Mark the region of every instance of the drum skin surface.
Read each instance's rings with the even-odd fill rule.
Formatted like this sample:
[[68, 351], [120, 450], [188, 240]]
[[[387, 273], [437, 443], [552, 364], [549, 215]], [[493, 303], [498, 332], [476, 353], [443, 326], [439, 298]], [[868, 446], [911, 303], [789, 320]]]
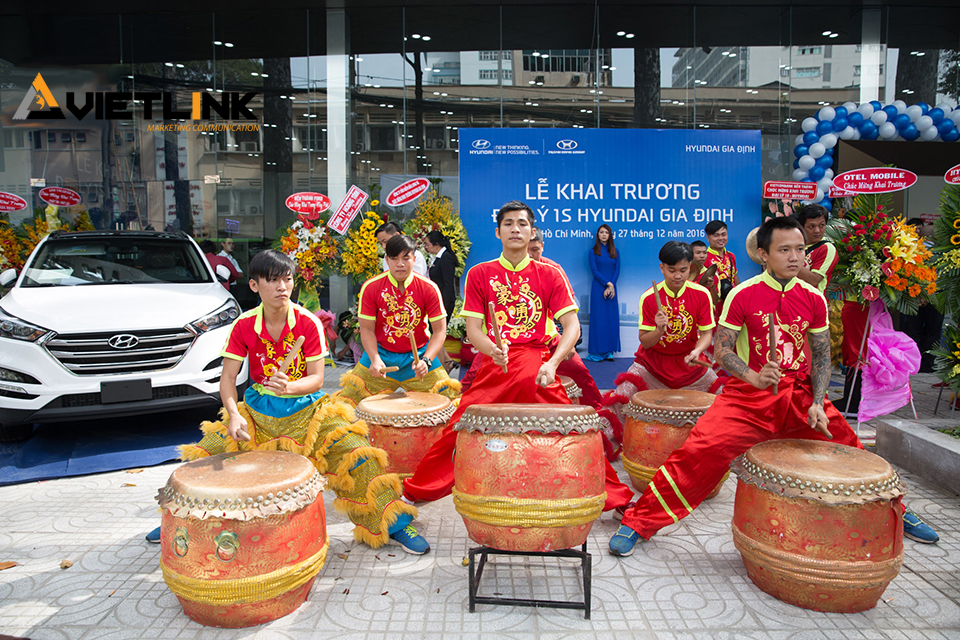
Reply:
[[[711, 406], [716, 396], [706, 392], [682, 390], [658, 389], [638, 391], [623, 409], [625, 418], [623, 452], [624, 466], [635, 489], [642, 494], [658, 469], [674, 451], [683, 445], [697, 421]], [[727, 473], [706, 499], [715, 497], [728, 477]]]
[[801, 440], [775, 440], [756, 445], [733, 462], [732, 469], [739, 476], [733, 521], [734, 542], [741, 554], [750, 579], [763, 591], [789, 604], [818, 611], [852, 613], [874, 608], [887, 586], [897, 575], [903, 560], [902, 507], [903, 486], [893, 468], [880, 457], [859, 449], [825, 442]]
[[503, 550], [539, 552], [570, 548], [582, 545], [602, 510], [605, 499], [603, 453], [599, 419], [592, 408], [578, 405], [505, 404], [470, 406], [456, 427], [458, 431], [455, 467], [454, 505], [463, 518], [470, 538], [483, 545]]
[[387, 473], [396, 473], [403, 477], [411, 476], [428, 450], [441, 435], [455, 407], [449, 398], [438, 394], [419, 392], [379, 394], [363, 399], [356, 408], [356, 416], [367, 423], [369, 436], [372, 446], [382, 448], [388, 455]]
[[326, 559], [327, 545], [325, 513], [321, 493], [324, 482], [307, 458], [283, 451], [251, 451], [239, 453], [221, 454], [186, 463], [175, 470], [157, 497], [162, 510], [161, 541], [161, 566], [165, 580], [190, 618], [207, 626], [236, 628], [261, 624], [294, 612], [305, 600]]

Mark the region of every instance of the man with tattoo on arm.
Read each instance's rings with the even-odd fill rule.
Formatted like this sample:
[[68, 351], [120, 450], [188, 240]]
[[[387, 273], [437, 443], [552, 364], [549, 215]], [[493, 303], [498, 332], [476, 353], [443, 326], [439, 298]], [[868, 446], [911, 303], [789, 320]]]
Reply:
[[[830, 350], [826, 300], [817, 289], [796, 277], [804, 260], [805, 239], [802, 229], [796, 219], [770, 218], [758, 230], [758, 253], [766, 265], [766, 271], [735, 288], [726, 299], [715, 339], [715, 356], [732, 377], [709, 410], [699, 420], [684, 444], [661, 466], [638, 503], [624, 514], [621, 526], [608, 544], [613, 555], [630, 556], [640, 538], [649, 539], [660, 529], [690, 514], [719, 482], [732, 460], [754, 445], [767, 440], [788, 438], [822, 440], [863, 448], [852, 429], [825, 396], [830, 378]], [[769, 353], [769, 316], [773, 312], [779, 335], [775, 353]], [[811, 357], [806, 357], [803, 346], [809, 341]], [[770, 388], [776, 383], [777, 394]]]

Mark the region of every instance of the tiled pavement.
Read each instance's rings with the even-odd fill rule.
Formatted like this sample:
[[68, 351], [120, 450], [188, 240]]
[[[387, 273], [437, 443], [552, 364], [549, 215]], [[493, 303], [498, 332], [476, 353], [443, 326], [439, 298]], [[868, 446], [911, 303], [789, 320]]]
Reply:
[[[394, 545], [375, 551], [353, 542], [348, 521], [332, 509], [332, 493], [325, 493], [331, 551], [306, 603], [294, 614], [262, 626], [242, 630], [210, 629], [188, 620], [162, 579], [158, 565], [159, 549], [142, 538], [159, 521], [153, 496], [175, 466], [170, 464], [133, 473], [119, 472], [0, 488], [0, 561], [13, 560], [20, 565], [0, 572], [0, 634], [40, 639], [223, 638], [289, 639], [335, 637], [339, 640], [393, 638], [415, 640], [450, 637], [475, 638], [720, 638], [773, 639], [890, 638], [895, 639], [960, 638], [960, 496], [906, 473], [909, 506], [942, 534], [939, 545], [922, 545], [906, 540], [904, 566], [875, 609], [859, 614], [825, 614], [789, 606], [759, 591], [748, 579], [730, 533], [735, 479], [728, 480], [720, 495], [622, 560], [608, 555], [605, 547], [617, 524], [606, 514], [595, 524], [587, 544], [594, 561], [592, 620], [575, 611], [482, 605], [472, 615], [467, 608], [467, 571], [462, 562], [472, 544], [449, 498], [422, 506], [417, 524], [433, 545], [430, 555], [409, 557]], [[509, 596], [574, 600], [581, 596], [578, 563], [568, 560], [497, 557], [485, 572], [481, 591]], [[931, 376], [921, 376], [915, 381], [921, 420], [933, 411], [919, 388], [930, 389]], [[73, 561], [73, 567], [60, 569], [61, 560]]]

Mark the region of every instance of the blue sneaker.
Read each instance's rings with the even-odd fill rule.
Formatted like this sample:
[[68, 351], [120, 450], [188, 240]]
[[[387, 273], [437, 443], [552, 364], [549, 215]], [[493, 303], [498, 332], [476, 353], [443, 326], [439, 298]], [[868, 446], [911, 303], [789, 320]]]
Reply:
[[624, 557], [632, 555], [634, 551], [634, 547], [641, 537], [638, 533], [627, 526], [621, 524], [616, 533], [611, 539], [609, 543], [609, 549], [611, 554]]
[[904, 514], [903, 518], [904, 536], [921, 543], [930, 544], [936, 544], [939, 540], [939, 536], [930, 526], [923, 521], [914, 513], [908, 510]]
[[146, 541], [155, 544], [159, 544], [161, 541], [161, 527], [157, 527], [157, 528], [149, 532], [145, 537]]
[[413, 526], [409, 525], [398, 531], [393, 533], [389, 537], [400, 545], [406, 553], [417, 555], [422, 555], [429, 551], [430, 547], [426, 540], [418, 534], [417, 530]]

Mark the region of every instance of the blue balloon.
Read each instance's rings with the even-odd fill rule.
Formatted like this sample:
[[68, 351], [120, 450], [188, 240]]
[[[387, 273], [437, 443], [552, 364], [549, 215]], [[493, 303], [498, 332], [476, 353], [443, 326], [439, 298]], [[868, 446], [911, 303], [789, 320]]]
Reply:
[[819, 141], [820, 136], [818, 135], [816, 131], [809, 131], [803, 134], [803, 144], [807, 145], [811, 145]]
[[905, 140], [910, 141], [916, 140], [920, 136], [920, 132], [919, 132], [914, 124], [910, 123], [900, 131], [900, 134]]
[[816, 129], [816, 133], [822, 136], [833, 132], [833, 126], [831, 121], [820, 121], [817, 125]]
[[793, 168], [795, 169], [799, 169], [799, 159], [795, 159], [793, 162]]
[[932, 119], [934, 124], [939, 124], [944, 118], [944, 111], [939, 108], [933, 108], [926, 114]]
[[794, 150], [794, 154], [798, 159], [808, 154], [810, 148], [806, 145], [797, 145]]
[[945, 142], [954, 142], [960, 139], [960, 132], [957, 128], [953, 128], [946, 134], [942, 134], [941, 139]]
[[829, 168], [833, 165], [833, 160], [832, 156], [825, 155], [820, 158], [816, 159], [816, 165], [825, 170]]
[[911, 124], [911, 121], [909, 116], [905, 114], [900, 114], [893, 118], [892, 123], [896, 126], [898, 130], [902, 132], [907, 126]]
[[848, 111], [846, 107], [842, 106], [835, 107], [835, 117], [844, 117], [848, 116]]
[[848, 124], [858, 129], [863, 122], [864, 122], [864, 118], [862, 114], [858, 112], [853, 112], [848, 115]]
[[870, 139], [874, 139], [876, 136], [874, 138], [870, 138], [871, 135], [878, 133], [877, 126], [870, 120], [864, 120], [860, 126], [859, 125], [859, 130], [862, 138]]
[[861, 134], [861, 139], [870, 140], [874, 140], [878, 139], [879, 135], [879, 131], [876, 127], [868, 134]]
[[810, 183], [815, 181], [808, 177], [807, 178], [801, 179], [800, 182], [803, 182]]
[[869, 104], [874, 107], [874, 111], [880, 110], [884, 107], [883, 106], [879, 101], [873, 100], [875, 101], [870, 101]]
[[923, 102], [920, 102], [915, 105], [921, 107], [923, 115], [927, 115], [931, 108], [928, 104]]
[[825, 197], [817, 204], [819, 204], [827, 209], [828, 211], [832, 209], [832, 202], [829, 198]]
[[827, 156], [833, 156], [834, 154], [835, 148], [828, 148], [830, 149], [826, 149], [825, 154]]
[[836, 134], [842, 131], [849, 125], [849, 119], [845, 116], [836, 116], [833, 121], [833, 130]]
[[950, 131], [957, 128], [951, 120], [943, 120], [937, 125], [937, 129], [941, 136], [940, 137], [945, 139], [946, 134]]
[[881, 110], [887, 114], [888, 120], [892, 121], [898, 114], [898, 110], [896, 106], [888, 105]]
[[808, 173], [808, 177], [814, 181], [818, 181], [824, 177], [825, 173], [825, 170], [822, 166], [816, 165], [810, 169]]

